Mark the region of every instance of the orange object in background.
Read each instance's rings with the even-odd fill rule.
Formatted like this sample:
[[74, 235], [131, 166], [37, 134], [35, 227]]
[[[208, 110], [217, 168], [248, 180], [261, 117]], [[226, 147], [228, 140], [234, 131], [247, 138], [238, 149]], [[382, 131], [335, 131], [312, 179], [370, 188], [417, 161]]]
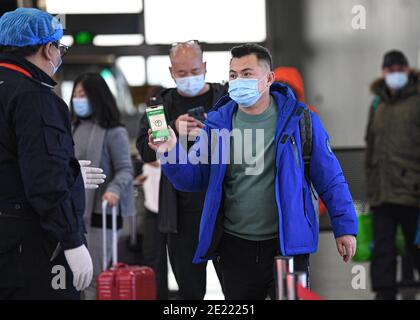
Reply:
[[317, 200], [319, 201], [319, 214], [322, 215], [326, 214], [327, 212], [327, 210], [324, 204], [321, 199]]
[[[275, 81], [283, 83], [289, 86], [294, 92], [298, 100], [305, 103], [304, 83], [301, 75], [297, 68], [291, 67], [279, 67], [274, 70], [275, 76]], [[320, 215], [325, 214], [327, 210], [321, 199], [319, 199], [319, 211]], [[310, 110], [316, 113], [319, 113], [312, 105], [307, 104]]]
[[[305, 103], [304, 85], [302, 77], [300, 73], [297, 68], [291, 67], [279, 67], [274, 70], [275, 76], [275, 81], [283, 83], [289, 86], [294, 92], [298, 100]], [[312, 106], [308, 104], [309, 109], [317, 114], [319, 112]]]

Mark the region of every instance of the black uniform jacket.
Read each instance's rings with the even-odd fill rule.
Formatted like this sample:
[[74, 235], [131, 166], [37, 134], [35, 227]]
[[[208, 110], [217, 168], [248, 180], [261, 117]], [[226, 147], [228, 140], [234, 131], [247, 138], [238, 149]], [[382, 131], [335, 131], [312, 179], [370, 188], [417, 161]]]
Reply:
[[85, 201], [84, 185], [78, 162], [75, 158], [68, 107], [65, 102], [52, 91], [56, 83], [40, 69], [22, 57], [10, 54], [1, 54], [0, 59], [0, 224], [6, 224], [7, 219], [1, 219], [10, 215], [31, 216], [38, 220], [43, 230], [61, 245], [62, 249], [74, 248], [86, 243], [83, 216]]

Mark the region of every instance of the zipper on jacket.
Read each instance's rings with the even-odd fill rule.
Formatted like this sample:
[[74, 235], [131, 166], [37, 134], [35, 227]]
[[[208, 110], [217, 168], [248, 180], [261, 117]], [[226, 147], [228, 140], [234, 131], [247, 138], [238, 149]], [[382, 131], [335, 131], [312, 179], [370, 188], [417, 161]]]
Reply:
[[291, 143], [292, 147], [295, 157], [296, 163], [298, 168], [300, 168], [300, 162], [299, 155], [297, 147], [296, 142], [293, 136], [290, 136]]
[[[277, 154], [278, 156], [278, 147], [283, 132], [293, 116], [294, 112], [295, 111], [291, 112], [281, 130], [279, 131], [275, 141], [275, 149], [276, 169], [276, 181], [278, 177]], [[281, 232], [282, 227], [280, 223], [281, 220], [282, 222], [282, 217], [279, 216], [279, 242], [280, 250], [285, 256], [285, 249], [284, 232]], [[279, 205], [277, 201], [278, 193], [278, 189], [276, 191], [276, 201], [278, 207]], [[276, 182], [276, 188], [278, 188], [277, 184]], [[277, 130], [277, 125], [276, 128]]]
[[303, 200], [304, 214], [307, 221], [311, 228], [312, 228], [312, 224], [310, 220], [307, 212], [306, 199], [306, 192], [304, 187], [302, 188], [303, 196]]

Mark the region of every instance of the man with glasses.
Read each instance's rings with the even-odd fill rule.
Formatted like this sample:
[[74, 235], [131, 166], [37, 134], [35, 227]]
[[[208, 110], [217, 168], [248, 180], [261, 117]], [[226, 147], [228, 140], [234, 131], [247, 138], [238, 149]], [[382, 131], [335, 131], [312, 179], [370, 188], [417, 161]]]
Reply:
[[[166, 177], [162, 175], [160, 183], [160, 191], [158, 220], [160, 232], [168, 234], [167, 243], [170, 260], [179, 288], [179, 299], [203, 299], [206, 291], [206, 263], [194, 264], [192, 262], [199, 235], [199, 224], [205, 196], [205, 192], [184, 192], [175, 190]], [[177, 136], [185, 137], [190, 136], [194, 137], [203, 126], [204, 119], [199, 120], [200, 112], [195, 113], [190, 110], [202, 107], [203, 113], [207, 113], [226, 92], [226, 87], [216, 83], [205, 83], [206, 64], [203, 60], [203, 54], [198, 41], [192, 40], [186, 42], [174, 43], [170, 50], [170, 58], [171, 64], [169, 71], [176, 84], [176, 88], [164, 90], [158, 95], [155, 103], [163, 103], [169, 124], [175, 131]], [[148, 147], [148, 134], [149, 126], [145, 115], [141, 120], [137, 147], [144, 162], [156, 162], [156, 153]], [[190, 141], [186, 147], [190, 147], [194, 141]], [[216, 271], [218, 270], [217, 263], [215, 263]]]
[[0, 19], [0, 287], [0, 299], [80, 299], [80, 292], [90, 284], [92, 277], [92, 262], [86, 244], [83, 216], [85, 203], [83, 179], [80, 166], [74, 155], [68, 106], [52, 91], [56, 84], [52, 78], [60, 66], [67, 47], [58, 43], [63, 35], [63, 29], [51, 15], [36, 9], [21, 9], [6, 13]]

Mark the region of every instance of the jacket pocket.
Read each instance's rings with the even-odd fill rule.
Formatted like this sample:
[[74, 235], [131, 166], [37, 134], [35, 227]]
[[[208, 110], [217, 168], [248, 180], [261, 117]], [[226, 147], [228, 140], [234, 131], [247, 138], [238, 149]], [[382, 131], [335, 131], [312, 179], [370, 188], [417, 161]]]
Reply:
[[391, 182], [394, 192], [400, 194], [408, 194], [414, 196], [420, 196], [420, 174], [412, 170], [399, 167], [393, 167], [391, 171]]
[[6, 236], [0, 236], [0, 288], [12, 288], [21, 287], [23, 284], [23, 273], [21, 251], [22, 253], [22, 248], [19, 236], [11, 236], [10, 234]]
[[306, 220], [311, 228], [312, 228], [313, 225], [308, 214], [308, 210], [307, 195], [307, 191], [303, 186], [303, 199], [304, 215]]
[[69, 159], [71, 151], [72, 145], [72, 138], [66, 133], [57, 128], [52, 126], [46, 125], [44, 128], [44, 136], [46, 148], [49, 155], [57, 157], [65, 160]]

